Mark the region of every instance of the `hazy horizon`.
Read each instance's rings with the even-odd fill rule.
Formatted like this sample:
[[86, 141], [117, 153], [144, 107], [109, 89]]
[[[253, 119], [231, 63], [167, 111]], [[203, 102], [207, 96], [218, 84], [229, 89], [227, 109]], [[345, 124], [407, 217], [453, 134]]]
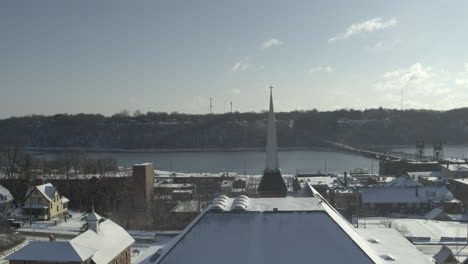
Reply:
[[403, 108], [443, 110], [465, 107], [468, 99], [468, 39], [463, 26], [468, 24], [467, 1], [394, 1], [374, 0], [352, 1], [172, 1], [168, 2], [150, 1], [66, 1], [50, 0], [38, 1], [9, 0], [0, 2], [0, 32], [2, 36], [0, 47], [0, 118], [29, 115], [52, 115], [58, 113], [98, 113], [108, 116], [127, 108], [131, 112], [174, 112], [200, 114], [209, 113], [209, 98], [213, 98], [213, 113], [229, 112], [231, 100], [235, 112], [258, 112], [268, 108], [268, 86], [274, 85], [275, 111], [310, 110], [329, 111], [337, 109], [401, 108], [401, 94], [403, 90]]

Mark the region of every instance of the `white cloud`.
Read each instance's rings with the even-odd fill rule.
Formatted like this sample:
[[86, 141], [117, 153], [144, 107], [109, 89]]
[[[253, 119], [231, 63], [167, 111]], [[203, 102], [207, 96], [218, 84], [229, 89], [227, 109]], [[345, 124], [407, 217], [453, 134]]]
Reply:
[[275, 46], [279, 46], [283, 44], [283, 41], [280, 40], [275, 38], [272, 38], [272, 39], [264, 41], [261, 45], [262, 50], [263, 49], [265, 49]]
[[231, 69], [232, 72], [238, 72], [247, 70], [250, 66], [249, 62], [247, 61], [249, 60], [248, 58], [244, 58], [233, 65]]
[[[412, 108], [419, 109], [423, 108], [428, 109], [451, 109], [459, 107], [466, 107], [466, 101], [468, 94], [466, 87], [468, 87], [468, 65], [465, 65], [465, 69], [461, 71], [450, 72], [442, 69], [435, 69], [429, 66], [422, 65], [421, 63], [416, 63], [406, 68], [402, 68], [384, 73], [379, 81], [374, 84], [374, 91], [377, 92], [375, 100], [380, 100], [383, 105], [392, 105], [399, 108], [401, 97], [400, 91], [403, 90], [403, 106], [405, 109]], [[464, 86], [453, 86], [454, 82]]]
[[236, 94], [237, 95], [241, 93], [241, 90], [236, 88], [232, 89], [231, 92], [232, 94]]
[[363, 32], [371, 32], [383, 29], [394, 26], [399, 22], [396, 18], [392, 18], [384, 21], [381, 17], [377, 17], [372, 19], [358, 23], [350, 25], [344, 32], [340, 33], [333, 37], [327, 41], [331, 43], [339, 40], [346, 39], [354, 35], [359, 34]]
[[394, 90], [407, 89], [411, 89], [417, 92], [425, 92], [430, 89], [434, 86], [433, 80], [434, 82], [435, 73], [433, 72], [431, 67], [426, 67], [419, 63], [416, 63], [407, 68], [398, 69], [394, 71], [384, 73], [383, 76], [384, 80], [376, 83], [374, 86], [378, 91]]
[[318, 67], [313, 67], [309, 69], [309, 73], [316, 73], [320, 72], [327, 73], [333, 73], [335, 71], [332, 67], [328, 66], [316, 66]]
[[455, 84], [458, 85], [468, 87], [468, 64], [467, 62], [464, 66], [464, 71], [457, 74], [457, 78], [455, 80]]

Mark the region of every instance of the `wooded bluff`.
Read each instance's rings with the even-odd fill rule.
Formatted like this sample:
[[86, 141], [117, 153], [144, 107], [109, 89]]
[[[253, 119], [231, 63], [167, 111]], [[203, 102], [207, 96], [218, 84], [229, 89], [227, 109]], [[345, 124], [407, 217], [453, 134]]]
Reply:
[[[264, 148], [266, 139], [266, 112], [258, 113], [253, 112], [197, 115], [191, 114], [149, 112], [145, 114], [138, 112], [132, 115], [126, 111], [110, 116], [105, 116], [98, 114], [58, 114], [51, 116], [35, 115], [9, 118], [0, 120], [0, 144], [6, 144], [13, 138], [20, 138], [25, 146], [31, 148], [58, 148], [105, 149], [224, 149], [241, 148]], [[279, 147], [321, 147], [321, 140], [331, 140], [357, 146], [414, 144], [418, 140], [423, 140], [429, 144], [435, 141], [441, 141], [445, 144], [468, 144], [468, 107], [446, 111], [420, 110], [400, 110], [379, 108], [363, 110], [344, 109], [333, 111], [297, 111], [276, 113]]]

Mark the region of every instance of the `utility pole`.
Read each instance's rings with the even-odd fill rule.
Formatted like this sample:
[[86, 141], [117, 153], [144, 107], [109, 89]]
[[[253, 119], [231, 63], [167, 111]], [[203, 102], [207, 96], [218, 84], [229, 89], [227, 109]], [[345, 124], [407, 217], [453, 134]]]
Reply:
[[230, 111], [232, 115], [233, 112], [233, 105], [231, 100], [230, 105]]

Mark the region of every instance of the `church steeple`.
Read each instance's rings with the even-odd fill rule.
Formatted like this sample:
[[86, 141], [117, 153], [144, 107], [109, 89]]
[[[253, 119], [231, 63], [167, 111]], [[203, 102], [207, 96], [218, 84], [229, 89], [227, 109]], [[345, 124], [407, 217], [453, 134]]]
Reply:
[[272, 91], [272, 87], [270, 85], [270, 103], [268, 116], [267, 133], [266, 157], [265, 168], [263, 176], [257, 190], [258, 190], [260, 197], [286, 197], [287, 189], [281, 174], [279, 167], [278, 154], [277, 147], [276, 126], [276, 122], [274, 114]]
[[270, 101], [268, 117], [267, 134], [266, 158], [265, 167], [265, 171], [275, 172], [279, 170], [279, 165], [277, 148], [276, 125], [276, 121], [274, 113], [273, 101], [272, 92], [273, 87], [270, 85]]

